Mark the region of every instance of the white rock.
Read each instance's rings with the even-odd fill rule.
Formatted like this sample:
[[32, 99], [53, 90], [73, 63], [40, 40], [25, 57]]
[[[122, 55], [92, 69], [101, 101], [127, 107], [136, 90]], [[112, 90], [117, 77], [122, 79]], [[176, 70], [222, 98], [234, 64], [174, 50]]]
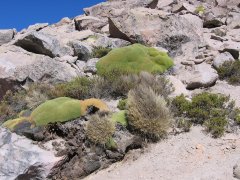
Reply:
[[25, 137], [19, 136], [14, 133], [12, 133], [5, 129], [0, 126], [0, 168], [1, 166], [0, 175], [0, 179], [3, 180], [12, 180], [16, 178], [19, 174], [23, 173], [26, 169], [35, 164], [39, 164], [43, 166], [44, 170], [42, 173], [45, 179], [53, 166], [63, 158], [59, 157], [55, 157], [53, 151], [49, 151], [42, 149], [38, 146], [33, 144], [33, 142]]
[[4, 30], [0, 30], [0, 46], [11, 41], [14, 37], [15, 33], [16, 33], [14, 29], [8, 29]]
[[167, 76], [167, 77], [172, 85], [173, 86], [173, 90], [174, 90], [171, 95], [171, 96], [175, 97], [180, 95], [183, 94], [185, 96], [189, 96], [190, 94], [190, 93], [186, 88], [186, 86], [181, 82], [182, 81], [173, 76]]
[[240, 179], [240, 159], [235, 165], [233, 168], [233, 173], [235, 178]]
[[201, 64], [193, 66], [194, 67], [190, 70], [183, 69], [178, 72], [177, 78], [178, 78], [187, 85], [186, 89], [195, 89], [203, 87], [209, 87], [213, 85], [217, 81], [218, 77], [217, 71], [211, 67], [211, 65], [205, 63], [201, 63]]
[[216, 56], [213, 61], [213, 66], [216, 68], [218, 68], [226, 62], [228, 62], [235, 61], [232, 55], [228, 52], [223, 52], [225, 53], [222, 53]]

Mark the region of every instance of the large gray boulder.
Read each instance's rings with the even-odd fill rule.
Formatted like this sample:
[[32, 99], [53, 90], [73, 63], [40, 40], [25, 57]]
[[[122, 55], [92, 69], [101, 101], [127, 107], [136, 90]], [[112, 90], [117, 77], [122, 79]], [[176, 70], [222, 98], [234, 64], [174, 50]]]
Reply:
[[88, 16], [79, 16], [74, 19], [76, 28], [76, 30], [80, 31], [83, 30], [92, 30], [94, 32], [101, 32], [101, 29], [105, 26], [107, 25], [107, 21], [105, 19], [105, 21], [100, 19], [96, 17]]
[[190, 42], [192, 49], [196, 48], [200, 43], [200, 38], [198, 34], [199, 29], [192, 25], [187, 19], [177, 15], [170, 15], [165, 12], [153, 9], [143, 8], [133, 8], [135, 9], [127, 10], [121, 9], [112, 11], [111, 19], [109, 17], [109, 30], [111, 37], [123, 39], [129, 41], [133, 43], [138, 42], [146, 44], [153, 46], [159, 46], [164, 48], [168, 50], [171, 55], [175, 55], [177, 52], [181, 52], [182, 45]]
[[12, 29], [8, 29], [4, 30], [0, 30], [0, 46], [11, 41], [13, 39], [16, 32], [16, 30]]
[[30, 32], [32, 33], [28, 33], [22, 37], [16, 40], [16, 41], [14, 44], [14, 45], [19, 46], [28, 51], [33, 53], [46, 55], [50, 57], [57, 57], [67, 55], [72, 55], [72, 50], [70, 47], [62, 45], [59, 40], [52, 36], [51, 35], [40, 32]]
[[73, 43], [72, 41], [72, 46], [74, 50], [74, 55], [78, 57], [79, 60], [83, 60], [86, 61], [91, 58], [92, 52], [92, 47], [90, 46], [86, 43], [79, 41], [74, 41]]
[[31, 53], [26, 51], [19, 47], [10, 45], [6, 47], [0, 46], [0, 86], [1, 90], [0, 99], [7, 90], [13, 88], [14, 83], [23, 83], [28, 80], [36, 82], [43, 82], [56, 83], [60, 82], [69, 81], [78, 75], [75, 69], [71, 67], [72, 66], [65, 62], [60, 62], [47, 56]]
[[186, 88], [190, 90], [191, 90], [204, 87], [205, 88], [209, 87], [213, 85], [214, 85], [218, 78], [218, 75], [216, 70], [211, 67], [211, 65], [205, 63], [201, 63], [203, 64], [196, 65], [192, 67], [193, 68], [189, 70], [183, 69], [182, 70], [178, 72], [177, 77], [179, 79], [184, 83], [186, 84]]
[[235, 61], [232, 55], [228, 52], [223, 52], [225, 53], [221, 53], [214, 58], [213, 62], [213, 66], [216, 68], [218, 68], [226, 62], [228, 62]]
[[109, 16], [109, 12], [114, 9], [120, 9], [122, 8], [127, 9], [131, 9], [139, 7], [145, 7], [153, 9], [157, 7], [158, 3], [158, 0], [126, 0], [128, 1], [122, 0], [113, 0], [105, 2], [104, 2], [91, 7], [87, 8], [84, 9], [86, 15], [88, 16], [92, 16], [100, 18], [102, 20], [107, 20], [107, 19]]
[[37, 145], [34, 145], [32, 141], [26, 138], [10, 132], [0, 126], [0, 168], [1, 166], [0, 175], [0, 180], [13, 180], [19, 175], [25, 172], [25, 170], [34, 166], [38, 166], [41, 167], [40, 174], [44, 180], [54, 165], [62, 159], [61, 157], [55, 157], [54, 152], [46, 150], [41, 148]]

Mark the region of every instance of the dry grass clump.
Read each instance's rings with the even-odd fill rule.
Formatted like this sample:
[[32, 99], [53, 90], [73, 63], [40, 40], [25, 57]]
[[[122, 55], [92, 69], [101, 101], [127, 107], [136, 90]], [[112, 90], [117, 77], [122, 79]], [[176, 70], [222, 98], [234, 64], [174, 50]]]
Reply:
[[86, 128], [86, 132], [88, 139], [94, 143], [99, 144], [105, 145], [112, 137], [115, 131], [115, 124], [107, 115], [101, 116], [99, 114], [95, 114], [94, 116], [93, 114], [87, 124]]
[[128, 107], [127, 114], [128, 122], [131, 128], [139, 132], [143, 135], [152, 140], [157, 140], [166, 134], [167, 131], [170, 126], [171, 122], [171, 115], [168, 107], [166, 102], [163, 97], [159, 95], [151, 88], [145, 85], [140, 85], [135, 88], [129, 92], [128, 99]]

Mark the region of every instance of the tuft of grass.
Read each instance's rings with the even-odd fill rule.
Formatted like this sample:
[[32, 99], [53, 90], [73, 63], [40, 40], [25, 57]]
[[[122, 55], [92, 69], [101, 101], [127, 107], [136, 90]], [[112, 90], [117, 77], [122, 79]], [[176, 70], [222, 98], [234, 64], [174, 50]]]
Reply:
[[107, 149], [116, 150], [117, 148], [117, 144], [112, 137], [107, 141], [106, 145]]
[[126, 110], [127, 106], [127, 99], [123, 99], [119, 100], [117, 107], [118, 109], [122, 110]]
[[145, 85], [140, 85], [135, 88], [129, 92], [128, 99], [128, 104], [127, 117], [128, 123], [130, 127], [149, 139], [154, 141], [159, 139], [165, 135], [167, 131], [170, 126], [171, 119], [171, 115], [166, 102], [163, 97], [154, 92], [151, 88]]
[[151, 73], [155, 73], [157, 74], [165, 72], [168, 69], [173, 66], [173, 61], [167, 54], [167, 53], [159, 51], [157, 49], [144, 46], [145, 45], [138, 44], [134, 44], [132, 45], [120, 48], [113, 49], [107, 56], [105, 56], [98, 61], [96, 65], [97, 71], [98, 74], [102, 76], [106, 76], [113, 71], [117, 71], [121, 74], [138, 74], [143, 71], [145, 71]]
[[91, 87], [91, 83], [92, 83], [91, 79], [90, 79], [86, 77], [78, 77], [73, 80], [69, 82], [56, 85], [52, 91], [51, 93], [52, 97], [68, 97], [81, 100], [81, 99], [85, 99], [91, 97], [90, 91]]
[[111, 139], [115, 131], [115, 124], [113, 121], [112, 122], [108, 116], [101, 116], [98, 114], [94, 115], [93, 114], [87, 124], [86, 128], [86, 132], [88, 139], [92, 142], [96, 144], [106, 145]]
[[217, 69], [220, 79], [225, 80], [227, 80], [230, 84], [235, 85], [240, 85], [240, 60], [235, 60], [237, 61], [230, 62], [226, 62], [221, 66], [218, 68]]
[[92, 54], [92, 57], [95, 58], [101, 58], [107, 55], [112, 49], [108, 47], [96, 46], [98, 47], [94, 47]]

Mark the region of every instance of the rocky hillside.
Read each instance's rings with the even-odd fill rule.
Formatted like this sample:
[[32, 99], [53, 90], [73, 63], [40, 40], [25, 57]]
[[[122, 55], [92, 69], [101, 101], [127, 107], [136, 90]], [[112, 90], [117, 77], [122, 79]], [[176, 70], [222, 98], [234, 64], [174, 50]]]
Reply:
[[[66, 17], [56, 24], [35, 24], [19, 32], [14, 29], [0, 30], [0, 126], [0, 180], [19, 179], [81, 179], [98, 170], [104, 169], [127, 156], [128, 152], [134, 149], [141, 149], [151, 143], [160, 141], [151, 153], [156, 153], [160, 148], [162, 139], [176, 135], [175, 141], [171, 140], [173, 146], [190, 148], [194, 143], [184, 143], [194, 125], [194, 133], [199, 126], [207, 133], [207, 141], [213, 145], [212, 151], [217, 152], [217, 138], [223, 138], [227, 135], [232, 135], [239, 145], [240, 103], [240, 2], [236, 0], [114, 0], [110, 0], [84, 9], [85, 14], [71, 19]], [[142, 174], [143, 179], [167, 179], [171, 173], [171, 178], [190, 179], [212, 178], [217, 176], [209, 172], [202, 176], [203, 170], [195, 169], [197, 177], [170, 172], [165, 177], [161, 170], [149, 167], [147, 173], [155, 175]], [[240, 178], [240, 164], [234, 164], [238, 161], [236, 154], [240, 153], [239, 148], [232, 148], [230, 160], [226, 162], [226, 173], [216, 177], [220, 179]], [[166, 166], [175, 161], [182, 165], [181, 156], [168, 160], [166, 153], [172, 149], [170, 145], [163, 144], [168, 150], [162, 154], [157, 154], [156, 159], [165, 159]], [[215, 162], [206, 161], [206, 167], [216, 167], [218, 157], [211, 153]], [[137, 161], [142, 172], [145, 161], [153, 160], [143, 155], [143, 160]], [[101, 174], [92, 179], [107, 179], [111, 177], [117, 180], [116, 175], [107, 176]], [[190, 135], [201, 137], [199, 143], [209, 146], [202, 140], [205, 136], [199, 132]], [[125, 179], [138, 179], [139, 175], [134, 173]], [[125, 171], [125, 163], [119, 170], [120, 174]], [[132, 167], [128, 167], [132, 171], [139, 171]], [[163, 164], [155, 162], [157, 167]]]

